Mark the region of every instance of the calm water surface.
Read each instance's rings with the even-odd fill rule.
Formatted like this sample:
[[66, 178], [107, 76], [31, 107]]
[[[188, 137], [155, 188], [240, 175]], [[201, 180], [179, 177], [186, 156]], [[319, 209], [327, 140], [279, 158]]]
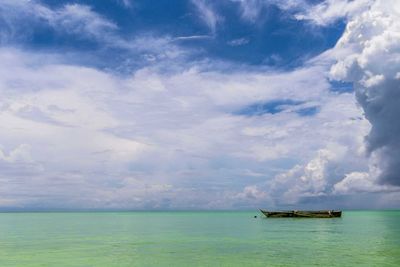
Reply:
[[[0, 267], [15, 266], [138, 266], [400, 266], [400, 211], [344, 211], [343, 218], [333, 219], [293, 219], [287, 218], [267, 219], [254, 212], [157, 212], [83, 213], [0, 213]], [[258, 215], [257, 219], [252, 217]]]

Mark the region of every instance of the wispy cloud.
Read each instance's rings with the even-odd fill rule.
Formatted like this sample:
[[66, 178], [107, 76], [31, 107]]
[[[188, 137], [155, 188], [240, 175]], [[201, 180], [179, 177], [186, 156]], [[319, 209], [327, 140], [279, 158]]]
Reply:
[[[0, 28], [0, 40], [3, 45], [8, 46], [13, 46], [17, 43], [23, 43], [28, 42], [35, 35], [35, 31], [45, 28], [48, 28], [54, 31], [55, 36], [61, 36], [70, 42], [79, 42], [83, 40], [91, 42], [95, 48], [90, 53], [79, 51], [79, 46], [76, 50], [75, 54], [70, 57], [79, 62], [87, 61], [96, 64], [96, 52], [113, 51], [117, 50], [124, 55], [117, 58], [122, 58], [117, 67], [114, 67], [115, 71], [126, 73], [144, 65], [150, 65], [160, 61], [166, 62], [170, 60], [182, 62], [189, 53], [190, 48], [184, 48], [178, 43], [190, 40], [207, 39], [213, 37], [206, 35], [173, 37], [168, 35], [159, 36], [151, 32], [146, 32], [139, 34], [128, 36], [121, 34], [119, 26], [114, 22], [108, 18], [94, 11], [90, 6], [78, 4], [65, 4], [58, 7], [50, 7], [45, 5], [38, 1], [30, 1], [20, 0], [12, 1], [4, 0], [3, 4], [0, 8], [0, 18], [6, 23], [6, 27]], [[27, 27], [31, 23], [34, 27]]]
[[217, 27], [218, 23], [220, 23], [222, 19], [216, 12], [212, 7], [210, 3], [206, 2], [206, 0], [193, 0], [191, 1], [196, 8], [198, 12], [199, 17], [208, 27], [213, 36], [216, 32]]
[[234, 39], [229, 41], [228, 44], [228, 45], [233, 46], [239, 46], [248, 44], [250, 41], [249, 39], [245, 38], [237, 38], [239, 39]]
[[344, 18], [348, 18], [356, 14], [368, 9], [374, 1], [372, 0], [360, 0], [356, 1], [342, 0], [327, 0], [318, 4], [305, 8], [301, 11], [295, 14], [295, 18], [299, 20], [307, 20], [311, 21], [317, 25], [325, 26], [338, 20]]
[[115, 0], [120, 3], [125, 7], [127, 8], [131, 8], [134, 2], [134, 0]]
[[[33, 1], [19, 0], [13, 1], [3, 0], [0, 9], [0, 14], [3, 20], [7, 22], [9, 27], [13, 28], [12, 32], [19, 31], [18, 27], [23, 27], [23, 23], [19, 24], [19, 20], [30, 21], [34, 23], [44, 23], [58, 31], [62, 31], [68, 34], [75, 34], [83, 37], [100, 39], [104, 38], [104, 35], [108, 35], [119, 27], [116, 24], [93, 11], [89, 6], [77, 4], [67, 4], [57, 9], [52, 9], [44, 5], [37, 1]], [[4, 31], [1, 35], [5, 35]]]
[[234, 2], [238, 2], [240, 6], [242, 19], [254, 23], [258, 21], [265, 10], [272, 7], [276, 7], [283, 11], [287, 12], [297, 20], [306, 20], [320, 26], [326, 26], [340, 19], [349, 18], [355, 14], [368, 9], [375, 0], [362, 0], [358, 1], [344, 0], [327, 0], [314, 4], [310, 3], [310, 1], [297, 0], [283, 1], [270, 0], [266, 1], [260, 0], [231, 0]]
[[179, 41], [184, 41], [199, 40], [210, 39], [214, 37], [211, 35], [192, 35], [190, 36], [183, 36], [175, 37], [174, 40]]
[[309, 8], [307, 1], [301, 0], [290, 0], [286, 1], [272, 0], [230, 0], [236, 2], [240, 5], [241, 17], [244, 20], [252, 23], [256, 23], [260, 19], [260, 15], [264, 14], [267, 9], [273, 7], [277, 7], [283, 11], [294, 12], [301, 10], [305, 10]]

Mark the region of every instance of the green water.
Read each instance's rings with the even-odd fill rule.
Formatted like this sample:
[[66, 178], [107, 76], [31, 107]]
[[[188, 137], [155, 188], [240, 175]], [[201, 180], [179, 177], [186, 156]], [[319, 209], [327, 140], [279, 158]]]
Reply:
[[252, 218], [258, 212], [142, 212], [100, 213], [0, 213], [0, 266], [120, 266], [283, 266], [400, 266], [400, 211], [349, 211], [344, 213], [343, 218], [333, 219], [280, 219]]

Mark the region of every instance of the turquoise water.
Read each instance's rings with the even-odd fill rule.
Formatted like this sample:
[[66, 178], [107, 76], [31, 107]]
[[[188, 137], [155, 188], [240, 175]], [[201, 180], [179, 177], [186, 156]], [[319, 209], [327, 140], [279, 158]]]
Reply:
[[126, 266], [400, 266], [400, 211], [344, 211], [343, 218], [331, 219], [294, 219], [286, 218], [266, 219], [255, 212], [155, 212], [77, 213], [0, 213], [0, 266]]

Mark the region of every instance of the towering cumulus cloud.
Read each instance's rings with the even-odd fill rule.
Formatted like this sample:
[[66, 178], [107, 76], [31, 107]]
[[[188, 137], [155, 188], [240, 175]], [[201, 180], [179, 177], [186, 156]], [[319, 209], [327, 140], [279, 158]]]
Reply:
[[393, 0], [375, 1], [369, 9], [351, 18], [343, 35], [337, 44], [335, 51], [338, 61], [331, 69], [332, 76], [337, 79], [354, 83], [357, 100], [364, 110], [366, 118], [370, 121], [372, 128], [366, 139], [368, 152], [373, 155], [374, 160], [377, 164], [376, 177], [378, 184], [400, 186], [400, 1]]

